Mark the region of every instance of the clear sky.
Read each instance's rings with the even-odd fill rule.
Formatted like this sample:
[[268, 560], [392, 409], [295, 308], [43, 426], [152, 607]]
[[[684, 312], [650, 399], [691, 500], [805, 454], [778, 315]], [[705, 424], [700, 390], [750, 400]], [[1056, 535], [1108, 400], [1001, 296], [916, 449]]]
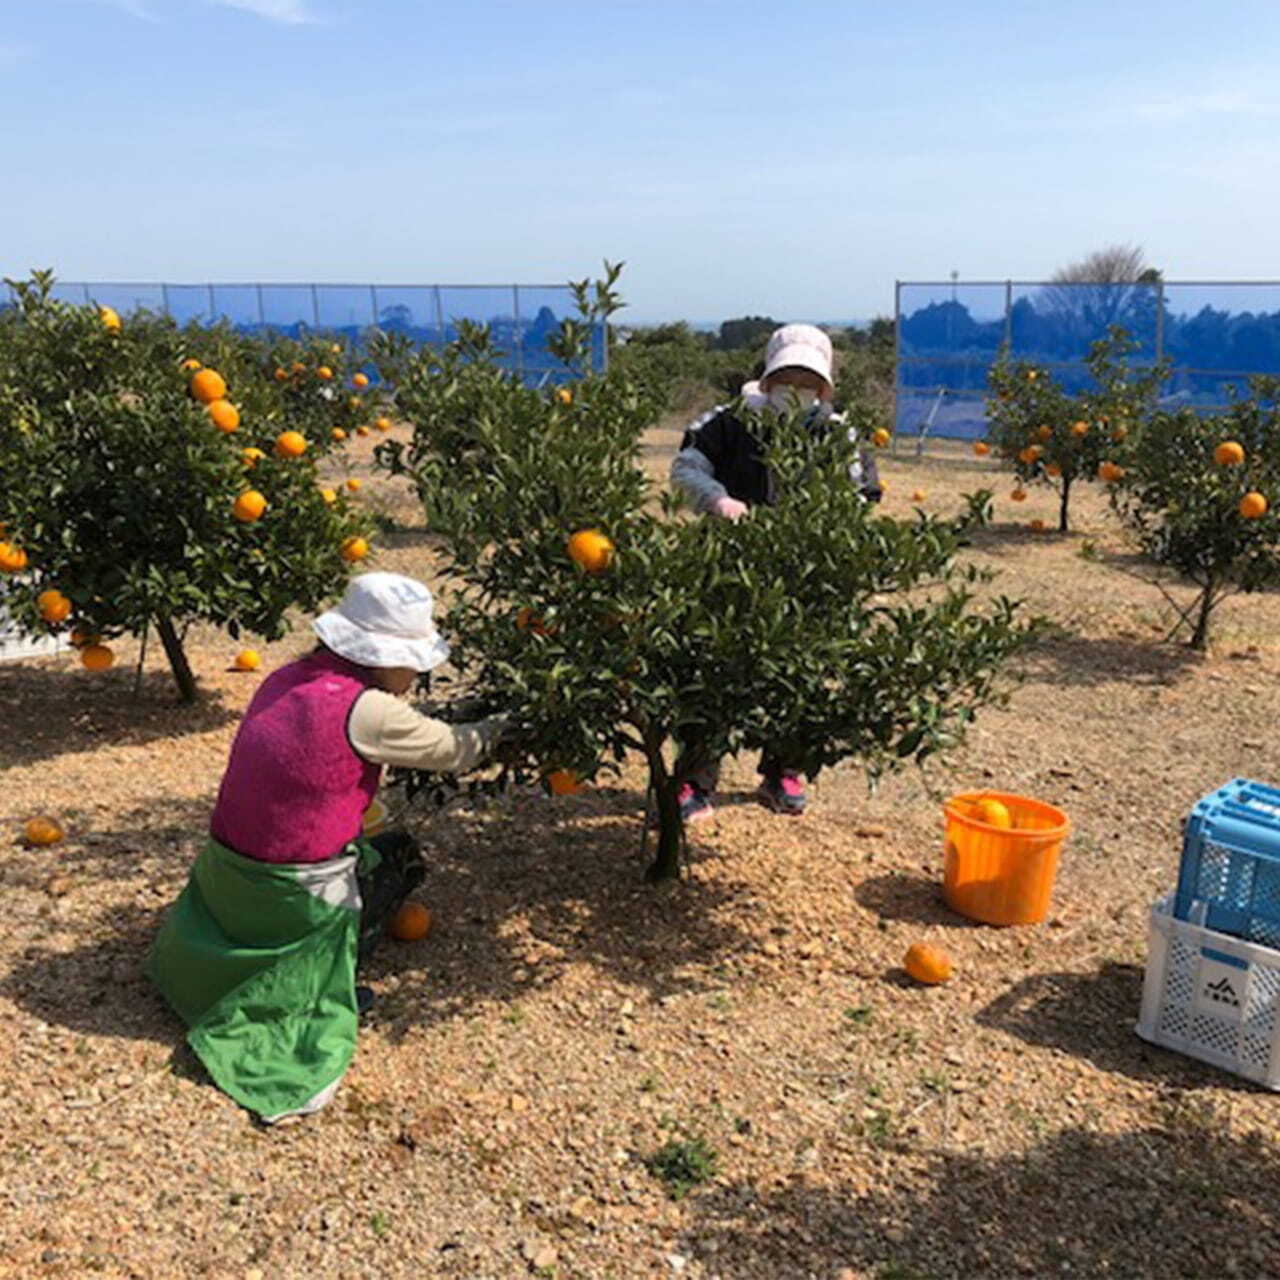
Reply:
[[1137, 242], [1169, 278], [1280, 278], [1280, 8], [1273, 1], [1081, 0], [753, 3], [742, 0], [470, 0], [0, 0], [0, 271], [10, 275], [48, 264], [65, 278], [415, 282], [556, 282], [593, 272], [602, 257], [625, 260], [630, 319], [715, 319], [746, 313], [833, 319], [892, 313], [894, 279], [1036, 277], [1111, 241]]

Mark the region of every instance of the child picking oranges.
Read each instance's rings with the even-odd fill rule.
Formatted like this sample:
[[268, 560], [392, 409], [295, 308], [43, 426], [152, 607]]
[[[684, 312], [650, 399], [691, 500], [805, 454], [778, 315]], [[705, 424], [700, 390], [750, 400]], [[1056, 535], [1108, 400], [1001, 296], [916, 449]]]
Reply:
[[310, 653], [276, 671], [261, 684], [238, 730], [210, 822], [210, 837], [193, 868], [188, 884], [164, 922], [150, 957], [149, 974], [189, 1028], [188, 1041], [221, 1089], [268, 1122], [318, 1110], [332, 1098], [354, 1051], [360, 991], [354, 984], [357, 961], [366, 958], [393, 915], [425, 874], [416, 845], [405, 832], [387, 831], [365, 839], [361, 829], [387, 764], [447, 773], [471, 770], [495, 748], [506, 721], [499, 717], [457, 726], [426, 718], [400, 700], [418, 677], [446, 660], [450, 649], [434, 627], [432, 594], [422, 583], [387, 572], [354, 578], [340, 604], [312, 624], [320, 644]]
[[[747, 516], [753, 506], [771, 505], [777, 501], [776, 479], [766, 464], [758, 417], [795, 413], [814, 432], [840, 429], [844, 419], [834, 410], [833, 349], [827, 334], [812, 324], [789, 324], [776, 329], [768, 341], [762, 378], [742, 386], [739, 405], [720, 405], [689, 426], [670, 470], [671, 480], [699, 512], [735, 522]], [[707, 759], [697, 743], [688, 743], [679, 768], [687, 778], [679, 795], [684, 822], [696, 822], [712, 815], [711, 797], [718, 783], [719, 762]], [[762, 803], [780, 813], [796, 817], [803, 814], [807, 800], [799, 775], [773, 752], [766, 749], [758, 765], [762, 780], [757, 794]], [[850, 477], [868, 501], [880, 501], [881, 489], [873, 454], [862, 450]]]

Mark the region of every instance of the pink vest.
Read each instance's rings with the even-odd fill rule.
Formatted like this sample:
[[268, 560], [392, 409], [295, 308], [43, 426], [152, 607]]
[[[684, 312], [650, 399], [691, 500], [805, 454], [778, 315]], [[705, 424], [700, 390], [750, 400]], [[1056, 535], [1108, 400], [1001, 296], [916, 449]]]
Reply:
[[347, 738], [348, 719], [355, 701], [368, 687], [365, 670], [328, 652], [317, 652], [277, 670], [261, 684], [237, 732], [209, 828], [215, 840], [244, 856], [272, 863], [321, 861], [335, 856], [361, 832], [363, 814], [376, 793], [382, 770], [358, 756]]

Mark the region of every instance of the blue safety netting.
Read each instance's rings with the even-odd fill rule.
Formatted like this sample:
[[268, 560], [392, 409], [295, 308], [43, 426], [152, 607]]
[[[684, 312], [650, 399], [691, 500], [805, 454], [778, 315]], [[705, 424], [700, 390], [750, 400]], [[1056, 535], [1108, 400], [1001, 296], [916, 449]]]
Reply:
[[[226, 321], [243, 332], [273, 332], [296, 338], [317, 333], [331, 334], [358, 349], [375, 329], [402, 333], [416, 343], [438, 346], [457, 337], [461, 320], [488, 325], [501, 364], [537, 386], [570, 380], [577, 375], [552, 354], [546, 344], [564, 319], [577, 316], [576, 302], [568, 286], [526, 285], [454, 285], [222, 284], [90, 283], [58, 281], [53, 295], [64, 302], [111, 306], [123, 316], [142, 310], [169, 315], [180, 324]], [[599, 372], [607, 361], [607, 327], [602, 321], [592, 327], [591, 364]], [[0, 286], [0, 307], [12, 300], [7, 286]]]
[[1164, 404], [1210, 410], [1226, 404], [1231, 388], [1242, 388], [1252, 374], [1280, 374], [1280, 283], [1145, 283], [1102, 285], [1005, 282], [900, 283], [897, 300], [898, 357], [896, 386], [897, 430], [905, 434], [927, 433], [952, 438], [976, 438], [986, 432], [985, 402], [988, 372], [1006, 342], [1013, 358], [1043, 365], [1069, 390], [1082, 390], [1091, 383], [1085, 363], [1090, 346], [1114, 325], [1123, 326], [1138, 343], [1131, 362], [1145, 366], [1166, 357], [1172, 368], [1164, 390]]

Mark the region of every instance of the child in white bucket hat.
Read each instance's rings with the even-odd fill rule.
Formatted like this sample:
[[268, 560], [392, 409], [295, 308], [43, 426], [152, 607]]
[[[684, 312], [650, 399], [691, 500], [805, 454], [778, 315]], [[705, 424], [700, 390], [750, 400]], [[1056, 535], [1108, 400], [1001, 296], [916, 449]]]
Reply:
[[418, 677], [446, 661], [450, 649], [436, 629], [432, 594], [424, 584], [397, 574], [374, 572], [353, 579], [340, 603], [314, 620], [317, 648], [274, 672], [259, 685], [236, 735], [210, 823], [210, 836], [185, 890], [163, 924], [150, 960], [150, 975], [189, 1027], [189, 1041], [220, 1088], [269, 1121], [314, 1111], [329, 1101], [350, 1060], [363, 990], [353, 986], [357, 962], [367, 958], [390, 916], [425, 875], [417, 845], [405, 832], [390, 831], [364, 839], [362, 822], [388, 765], [459, 774], [474, 768], [496, 747], [506, 725], [501, 716], [455, 726], [425, 717], [401, 700]]
[[[730, 405], [719, 405], [688, 426], [670, 470], [671, 481], [700, 512], [732, 521], [743, 519], [755, 505], [772, 505], [776, 500], [776, 480], [765, 463], [761, 443]], [[844, 421], [834, 408], [833, 346], [826, 332], [811, 324], [787, 324], [775, 330], [768, 340], [761, 378], [745, 383], [739, 395], [745, 408], [754, 412], [801, 413], [806, 424], [816, 431], [839, 428]], [[757, 794], [763, 804], [784, 815], [801, 816], [807, 801], [799, 774], [767, 749], [760, 759], [761, 784]], [[680, 792], [683, 820], [694, 823], [713, 814], [711, 797], [718, 783], [719, 761], [702, 759], [697, 743], [687, 744], [681, 769], [689, 775]], [[851, 478], [868, 501], [880, 501], [881, 490], [873, 455], [863, 450], [853, 468]]]

